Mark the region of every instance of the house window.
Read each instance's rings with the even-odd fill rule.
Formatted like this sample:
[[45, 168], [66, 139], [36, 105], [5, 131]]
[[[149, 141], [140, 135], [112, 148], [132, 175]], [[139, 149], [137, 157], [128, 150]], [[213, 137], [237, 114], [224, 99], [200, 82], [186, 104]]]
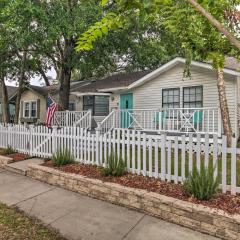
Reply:
[[94, 115], [97, 116], [107, 116], [109, 113], [109, 97], [105, 96], [95, 96], [95, 102]]
[[24, 118], [36, 118], [37, 116], [37, 101], [30, 101], [28, 102], [24, 102], [24, 110], [23, 108], [24, 112], [23, 110], [24, 114]]
[[165, 108], [179, 108], [180, 106], [180, 89], [178, 88], [172, 88], [170, 89], [163, 89], [162, 92], [162, 107]]
[[35, 118], [36, 118], [37, 114], [37, 103], [35, 100], [33, 103], [32, 101], [30, 105], [31, 107], [31, 113], [30, 117]]
[[84, 111], [91, 110], [93, 115], [94, 113], [94, 96], [84, 96], [83, 99], [83, 109]]
[[107, 96], [84, 96], [83, 99], [83, 110], [91, 110], [94, 117], [95, 116], [105, 116], [109, 114], [109, 97]]
[[74, 102], [70, 102], [69, 105], [69, 111], [76, 111], [76, 104]]
[[29, 112], [30, 108], [30, 102], [25, 102], [24, 105], [24, 116], [25, 118], [29, 118], [30, 116], [30, 110]]
[[183, 90], [183, 107], [186, 108], [202, 108], [203, 106], [203, 87], [201, 86], [195, 86], [193, 87], [184, 87]]

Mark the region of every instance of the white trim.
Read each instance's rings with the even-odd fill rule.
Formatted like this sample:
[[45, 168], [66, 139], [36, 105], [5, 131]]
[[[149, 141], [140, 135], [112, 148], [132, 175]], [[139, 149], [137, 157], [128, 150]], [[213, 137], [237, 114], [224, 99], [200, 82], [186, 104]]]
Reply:
[[[32, 100], [28, 101], [23, 101], [23, 118], [37, 118], [37, 112], [38, 108], [37, 104], [37, 100]], [[36, 103], [36, 115], [35, 116], [31, 116], [32, 108], [32, 103], [36, 102], [34, 103]], [[25, 104], [28, 103], [29, 103], [29, 116], [26, 116], [25, 113]]]
[[[128, 86], [128, 89], [130, 89], [143, 85], [144, 83], [149, 81], [163, 73], [180, 63], [186, 63], [186, 59], [179, 57], [176, 58], [167, 63], [150, 73], [146, 75], [140, 79], [136, 81]], [[190, 66], [194, 66], [211, 70], [213, 70], [213, 68], [211, 64], [194, 61], [192, 61]], [[235, 76], [240, 76], [240, 72], [225, 68], [223, 69], [224, 73], [226, 73]]]
[[87, 92], [83, 93], [79, 92], [72, 92], [71, 95], [74, 95], [78, 97], [85, 96], [93, 95], [94, 96], [109, 96], [112, 94], [110, 93], [105, 93], [91, 92]]
[[127, 85], [126, 87], [120, 87], [110, 88], [102, 89], [98, 89], [98, 92], [112, 92], [122, 90], [127, 90], [128, 89]]

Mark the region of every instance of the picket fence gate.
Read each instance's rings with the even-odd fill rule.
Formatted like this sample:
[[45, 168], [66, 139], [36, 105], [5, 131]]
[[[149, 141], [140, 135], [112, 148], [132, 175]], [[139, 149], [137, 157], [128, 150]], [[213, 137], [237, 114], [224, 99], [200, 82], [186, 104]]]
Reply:
[[149, 135], [141, 131], [124, 129], [115, 129], [107, 134], [91, 133], [85, 129], [74, 127], [55, 128], [51, 129], [42, 126], [28, 127], [21, 125], [0, 125], [0, 147], [3, 148], [10, 146], [20, 152], [34, 156], [46, 158], [50, 158], [58, 149], [69, 149], [77, 161], [86, 164], [93, 164], [105, 167], [107, 158], [111, 153], [115, 153], [118, 157], [123, 159], [126, 163], [127, 170], [135, 174], [152, 177], [159, 178], [164, 181], [173, 181], [176, 183], [183, 183], [195, 165], [199, 169], [202, 164], [215, 166], [214, 173], [215, 176], [219, 175], [221, 179], [221, 188], [223, 193], [229, 191], [234, 195], [240, 192], [240, 161], [237, 160], [237, 155], [240, 154], [240, 149], [237, 148], [237, 140], [233, 137], [231, 149], [227, 147], [226, 136], [223, 136], [221, 142], [215, 134], [210, 138], [209, 134], [205, 134], [204, 141], [202, 136], [198, 133], [195, 137], [192, 134], [179, 136], [170, 137], [165, 134], [157, 135]]

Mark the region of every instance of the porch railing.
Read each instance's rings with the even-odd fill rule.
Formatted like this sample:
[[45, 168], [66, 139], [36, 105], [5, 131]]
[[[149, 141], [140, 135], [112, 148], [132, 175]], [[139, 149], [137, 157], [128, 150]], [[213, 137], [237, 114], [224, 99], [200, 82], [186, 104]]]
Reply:
[[99, 123], [98, 130], [99, 128], [103, 134], [114, 128], [120, 128], [133, 129], [147, 131], [154, 131], [176, 133], [176, 132], [185, 133], [193, 132], [198, 133], [203, 133], [216, 134], [221, 135], [221, 123], [220, 112], [218, 108], [214, 107], [210, 108], [178, 108], [156, 109], [138, 109], [116, 110], [112, 111], [107, 118], [104, 119], [100, 125]]
[[88, 113], [91, 111], [56, 111], [54, 115], [53, 121], [53, 125], [56, 126], [63, 127], [76, 126], [84, 128], [87, 126], [88, 128], [90, 123], [91, 126], [91, 113]]
[[86, 111], [88, 112], [81, 117], [83, 118], [81, 118], [76, 122], [72, 125], [75, 127], [78, 127], [86, 129], [91, 129], [91, 127], [92, 115], [90, 109], [89, 111]]
[[119, 128], [118, 110], [114, 110], [100, 123], [98, 123], [98, 128], [97, 126], [96, 130], [102, 132], [100, 133], [104, 134], [110, 131], [114, 128]]
[[177, 109], [166, 109], [162, 110], [159, 114], [158, 119], [159, 130], [167, 131], [172, 132], [183, 132], [187, 133], [191, 132], [202, 133], [216, 134], [221, 135], [221, 116], [219, 108], [181, 108]]

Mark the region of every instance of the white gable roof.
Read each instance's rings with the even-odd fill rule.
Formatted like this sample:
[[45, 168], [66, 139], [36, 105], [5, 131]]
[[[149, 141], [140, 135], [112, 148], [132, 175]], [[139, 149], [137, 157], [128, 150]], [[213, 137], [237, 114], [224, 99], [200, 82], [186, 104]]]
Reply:
[[[180, 63], [186, 63], [186, 59], [179, 57], [178, 57], [163, 65], [157, 69], [151, 72], [135, 82], [128, 86], [128, 89], [131, 89], [140, 86], [149, 81], [153, 79], [163, 73], [174, 67]], [[192, 61], [190, 66], [194, 66], [211, 70], [213, 70], [213, 68], [211, 64], [194, 61]], [[225, 68], [223, 69], [224, 73], [226, 73], [235, 76], [240, 76], [240, 72], [233, 70]]]

